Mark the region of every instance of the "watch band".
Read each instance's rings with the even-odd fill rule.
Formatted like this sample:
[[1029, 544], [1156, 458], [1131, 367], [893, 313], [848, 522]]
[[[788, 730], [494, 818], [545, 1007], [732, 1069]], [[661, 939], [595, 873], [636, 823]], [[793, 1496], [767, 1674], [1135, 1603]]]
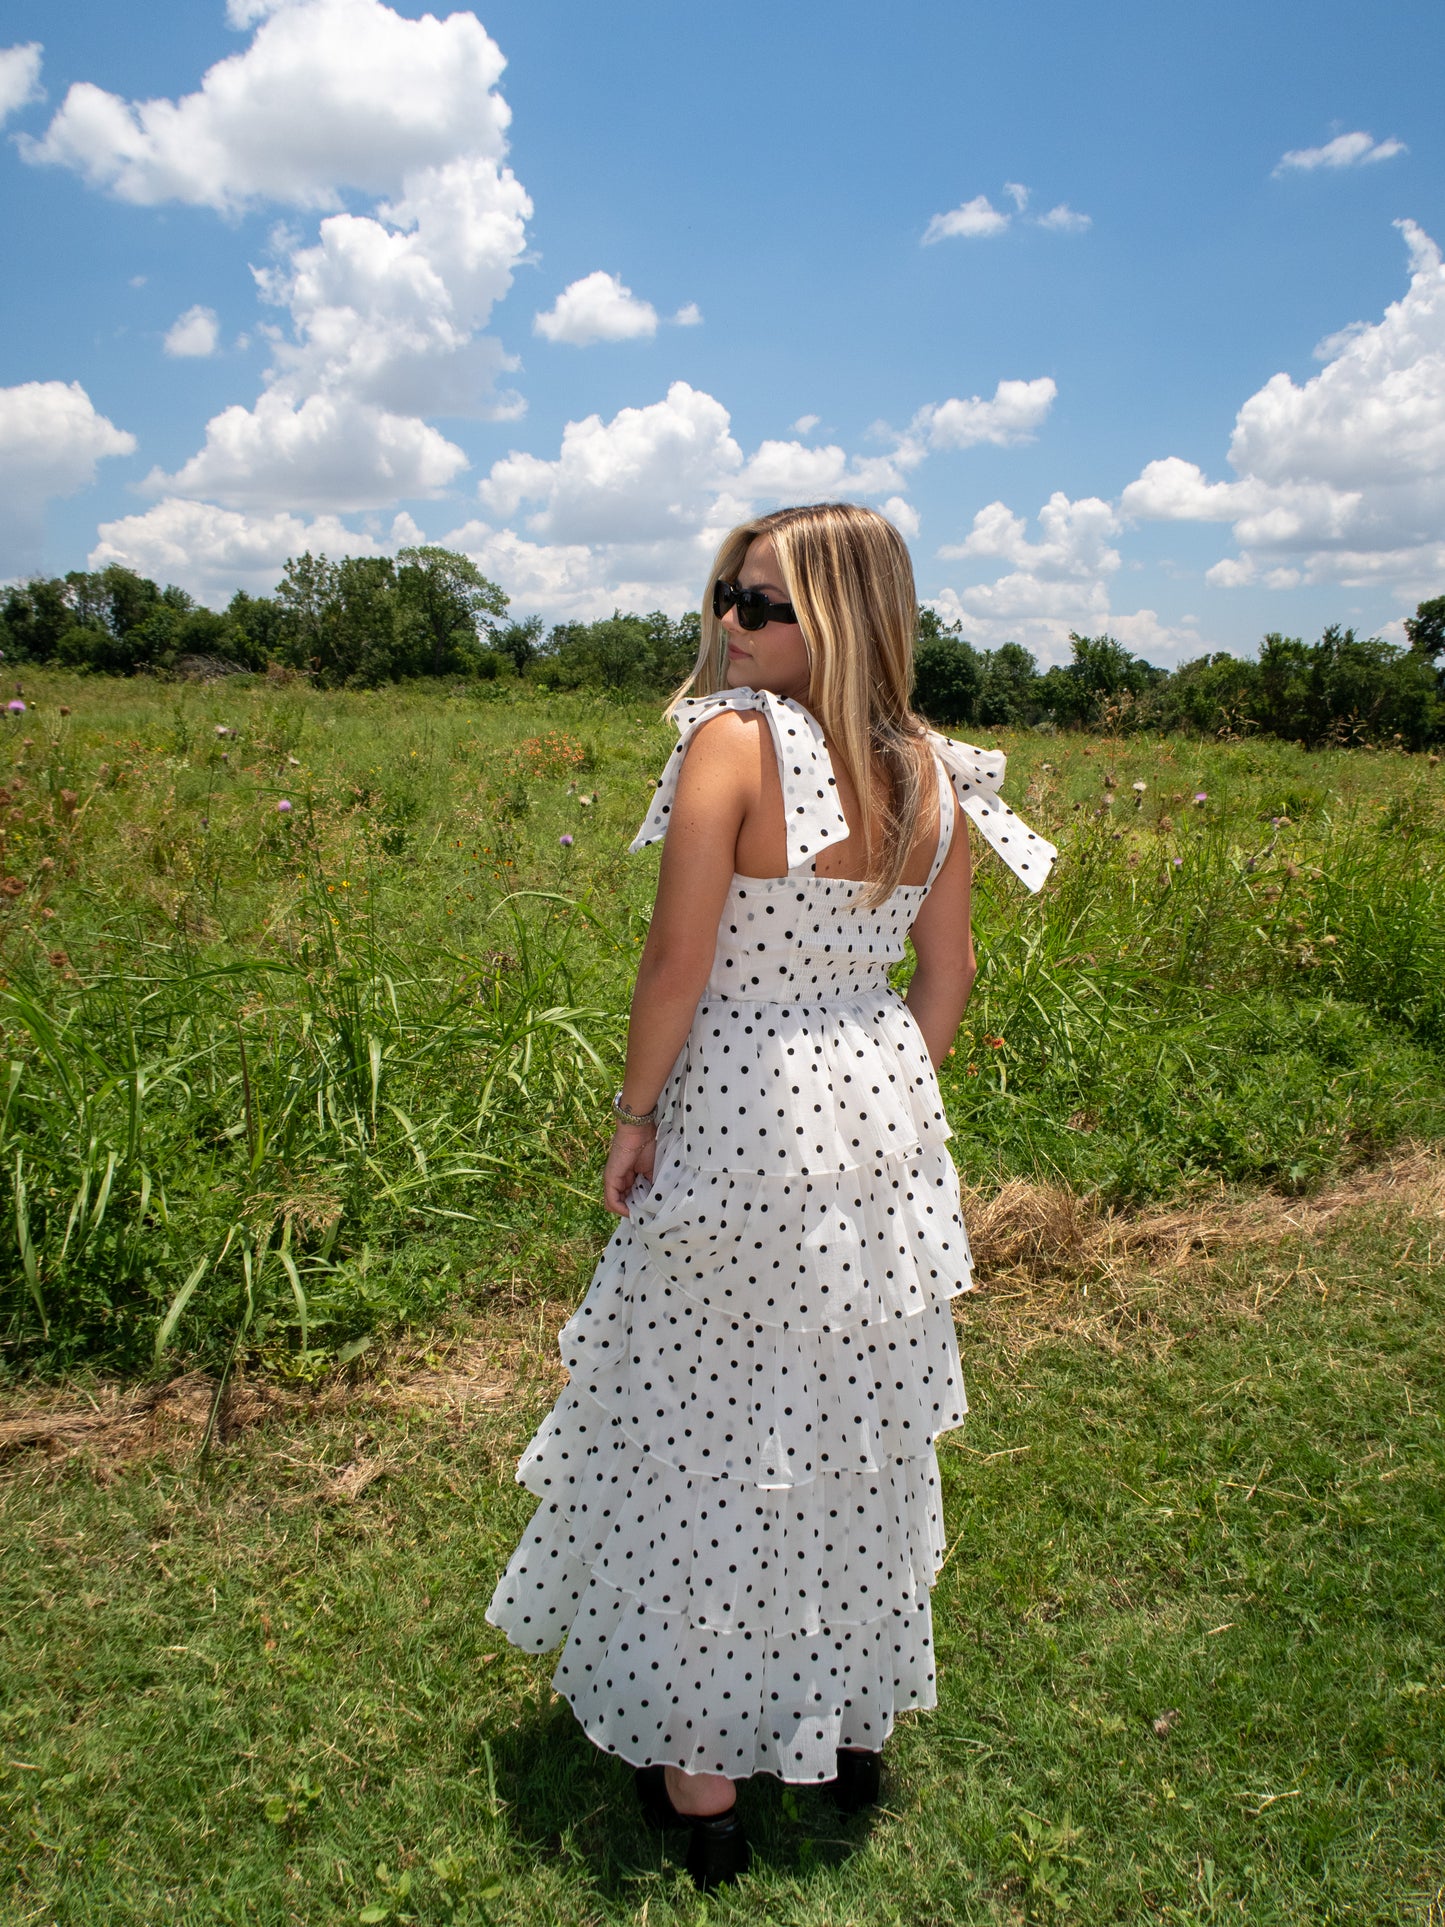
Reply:
[[630, 1110], [624, 1103], [622, 1090], [618, 1089], [613, 1098], [612, 1104], [615, 1115], [619, 1122], [636, 1125], [646, 1125], [655, 1124], [657, 1120], [658, 1108], [656, 1104], [647, 1113], [640, 1113]]

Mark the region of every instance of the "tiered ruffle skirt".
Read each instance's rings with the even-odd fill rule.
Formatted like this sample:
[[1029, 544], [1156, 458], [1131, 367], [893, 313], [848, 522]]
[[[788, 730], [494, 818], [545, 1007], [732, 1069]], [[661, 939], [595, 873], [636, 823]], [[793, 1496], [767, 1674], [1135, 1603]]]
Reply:
[[523, 1455], [516, 1477], [541, 1501], [486, 1614], [517, 1645], [539, 1653], [566, 1641], [552, 1681], [595, 1743], [638, 1766], [658, 1762], [740, 1778], [762, 1770], [789, 1782], [831, 1779], [838, 1747], [881, 1748], [898, 1711], [936, 1703], [929, 1591], [945, 1551], [934, 1440], [967, 1410], [950, 1300], [971, 1285], [969, 1253], [937, 1083], [915, 1023], [888, 989], [848, 1002], [806, 1006], [705, 1001], [664, 1094], [653, 1184], [639, 1185], [559, 1346], [571, 1381]]

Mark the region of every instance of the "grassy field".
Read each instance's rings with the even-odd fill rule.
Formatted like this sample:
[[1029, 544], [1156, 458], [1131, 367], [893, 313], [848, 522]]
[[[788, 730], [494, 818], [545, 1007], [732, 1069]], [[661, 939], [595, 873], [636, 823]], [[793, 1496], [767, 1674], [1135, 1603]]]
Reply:
[[536, 707], [434, 689], [332, 697], [265, 683], [204, 688], [33, 677], [4, 735], [3, 1134], [0, 1155], [0, 1920], [26, 1927], [133, 1923], [771, 1921], [802, 1927], [1040, 1922], [1442, 1923], [1445, 1623], [1440, 1607], [1445, 1168], [1435, 1150], [1445, 1124], [1441, 770], [1424, 758], [1073, 737], [1010, 740], [1009, 797], [1064, 850], [1054, 883], [1032, 901], [986, 859], [977, 872], [981, 981], [944, 1081], [985, 1288], [960, 1311], [972, 1417], [941, 1449], [950, 1550], [935, 1598], [941, 1707], [897, 1731], [880, 1812], [844, 1825], [820, 1796], [759, 1780], [742, 1792], [759, 1859], [744, 1890], [705, 1901], [633, 1814], [624, 1770], [593, 1752], [547, 1684], [552, 1664], [508, 1649], [480, 1614], [532, 1503], [511, 1481], [517, 1454], [559, 1387], [555, 1332], [582, 1293], [609, 1222], [595, 1201], [605, 1110], [657, 856], [624, 856], [671, 738], [654, 714], [568, 699]]
[[635, 1814], [625, 1769], [593, 1750], [547, 1685], [551, 1664], [508, 1649], [480, 1613], [531, 1502], [510, 1480], [517, 1451], [556, 1389], [553, 1337], [567, 1300], [491, 1305], [456, 1358], [395, 1356], [371, 1384], [312, 1404], [242, 1386], [204, 1468], [194, 1458], [207, 1400], [184, 1383], [132, 1433], [100, 1412], [90, 1441], [70, 1456], [17, 1455], [0, 1495], [0, 1917], [15, 1927], [367, 1922], [548, 1923], [773, 1921], [795, 1927], [944, 1927], [944, 1923], [1439, 1923], [1444, 1907], [1445, 1621], [1438, 1594], [1445, 1466], [1441, 1413], [1445, 1163], [1419, 1157], [1293, 1210], [1278, 1203], [1133, 1219], [1133, 1248], [1100, 1233], [1067, 1260], [989, 1264], [990, 1286], [964, 1306], [962, 1339], [974, 1413], [941, 1450], [950, 1551], [935, 1596], [941, 1706], [903, 1721], [887, 1754], [883, 1810], [844, 1824], [818, 1793], [754, 1781], [740, 1795], [758, 1848], [755, 1872], [737, 1894], [705, 1900]]
[[[242, 1357], [306, 1381], [401, 1324], [446, 1324], [496, 1288], [581, 1290], [605, 1222], [594, 1196], [633, 965], [644, 931], [657, 853], [624, 854], [672, 737], [655, 713], [577, 697], [530, 703], [432, 687], [329, 696], [260, 680], [198, 686], [37, 675], [25, 678], [26, 714], [5, 717], [0, 1032], [6, 1066], [0, 1141], [0, 1373]], [[1435, 1139], [1445, 1124], [1445, 903], [1441, 769], [1424, 756], [1034, 736], [1011, 742], [1010, 798], [1064, 850], [1054, 882], [1034, 901], [988, 858], [977, 871], [980, 983], [944, 1081], [963, 1174], [981, 1184], [1026, 1175], [1125, 1207], [1226, 1183], [1302, 1191], [1405, 1138]]]

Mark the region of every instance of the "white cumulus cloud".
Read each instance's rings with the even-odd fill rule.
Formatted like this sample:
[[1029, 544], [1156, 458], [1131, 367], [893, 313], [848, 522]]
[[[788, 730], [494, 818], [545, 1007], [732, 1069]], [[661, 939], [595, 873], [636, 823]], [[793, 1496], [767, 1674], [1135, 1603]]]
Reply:
[[582, 347], [596, 342], [651, 338], [657, 332], [658, 316], [652, 304], [635, 296], [618, 275], [598, 270], [573, 282], [559, 294], [552, 308], [534, 316], [534, 332], [551, 341]]
[[[282, 228], [273, 233], [271, 261], [253, 270], [260, 297], [290, 324], [261, 329], [272, 350], [262, 393], [252, 408], [230, 407], [207, 424], [205, 446], [171, 475], [153, 474], [150, 487], [236, 509], [346, 512], [437, 493], [465, 467], [464, 454], [426, 419], [432, 415], [513, 419], [525, 405], [501, 380], [518, 365], [485, 330], [525, 248], [531, 200], [504, 161], [510, 109], [495, 87], [505, 62], [473, 13], [407, 18], [379, 0], [232, 0], [231, 25], [254, 31], [248, 47], [209, 68], [196, 91], [174, 101], [127, 102], [84, 83], [73, 86], [42, 140], [24, 146], [27, 159], [70, 165], [94, 185], [134, 203], [180, 201], [229, 213], [267, 201], [303, 208], [339, 207], [348, 191], [383, 195], [369, 211], [338, 211], [321, 220], [313, 238]], [[169, 353], [203, 352], [204, 318], [194, 311], [170, 331]]]
[[1404, 143], [1393, 138], [1378, 142], [1367, 132], [1355, 131], [1339, 135], [1321, 146], [1287, 151], [1273, 170], [1277, 176], [1290, 172], [1341, 168], [1378, 163], [1408, 151]]
[[1065, 203], [1060, 203], [1038, 217], [1035, 224], [1047, 230], [1056, 232], [1079, 233], [1087, 231], [1092, 225], [1092, 217], [1074, 210]]
[[513, 174], [485, 155], [464, 155], [408, 176], [402, 195], [377, 207], [374, 216], [339, 214], [322, 220], [315, 245], [293, 244], [283, 235], [279, 265], [255, 271], [262, 298], [290, 311], [295, 333], [274, 343], [273, 384], [291, 399], [324, 392], [404, 413], [508, 418], [522, 411], [519, 398], [495, 383], [517, 365], [494, 339], [479, 336], [497, 302], [508, 292], [516, 262], [524, 251], [531, 201]]
[[982, 238], [1002, 233], [1010, 224], [1011, 215], [993, 207], [987, 196], [979, 194], [949, 212], [932, 215], [923, 234], [922, 245], [931, 245], [948, 238]]
[[1031, 380], [999, 380], [993, 398], [953, 398], [920, 410], [912, 422], [910, 433], [925, 440], [933, 449], [960, 449], [984, 443], [1005, 447], [1031, 440], [1046, 418], [1058, 393], [1052, 377], [1042, 377]]
[[74, 494], [94, 481], [99, 461], [135, 452], [136, 438], [99, 413], [79, 382], [33, 381], [0, 390], [0, 575], [20, 573], [39, 564], [46, 501]]
[[1057, 490], [1037, 513], [1037, 535], [1031, 535], [1026, 519], [996, 500], [978, 511], [967, 537], [938, 551], [940, 560], [977, 567], [1000, 562], [1004, 569], [988, 579], [954, 584], [928, 599], [947, 620], [960, 622], [967, 637], [986, 647], [1017, 640], [1049, 663], [1069, 660], [1069, 633], [1110, 633], [1134, 652], [1158, 662], [1199, 652], [1201, 641], [1192, 617], [1173, 625], [1162, 622], [1152, 608], [1122, 613], [1111, 608], [1111, 584], [1122, 564], [1115, 540], [1122, 528], [1119, 512], [1097, 496], [1074, 499]]
[[1334, 354], [1312, 378], [1298, 384], [1286, 373], [1276, 374], [1239, 409], [1228, 453], [1235, 480], [1210, 482], [1198, 466], [1175, 456], [1152, 461], [1120, 497], [1123, 513], [1145, 519], [1230, 522], [1241, 553], [1216, 563], [1209, 580], [1224, 588], [1262, 580], [1272, 587], [1331, 580], [1348, 586], [1389, 583], [1404, 601], [1437, 591], [1445, 572], [1445, 270], [1439, 248], [1414, 222], [1401, 221], [1412, 270], [1407, 292], [1377, 321], [1342, 330], [1333, 338]]
[[40, 81], [43, 48], [40, 43], [31, 42], [0, 49], [0, 125], [21, 108], [43, 97]]
[[735, 438], [727, 408], [712, 395], [678, 380], [658, 402], [567, 423], [556, 457], [516, 450], [493, 464], [478, 490], [488, 518], [467, 523], [447, 537], [506, 587], [520, 606], [540, 606], [550, 613], [593, 615], [618, 606], [694, 608], [712, 551], [727, 528], [766, 507], [823, 498], [875, 500], [907, 537], [917, 534], [918, 515], [903, 493], [911, 470], [927, 457], [926, 439], [904, 434], [889, 453], [856, 455], [834, 444], [816, 447], [795, 439], [766, 439], [748, 453]]
[[143, 485], [152, 493], [189, 496], [236, 507], [273, 508], [280, 503], [338, 512], [385, 507], [405, 498], [436, 495], [466, 467], [465, 453], [426, 422], [348, 399], [316, 393], [297, 403], [273, 389], [262, 395], [253, 410], [233, 405], [208, 422], [205, 446], [173, 475], [154, 470]]
[[215, 310], [196, 304], [179, 316], [166, 333], [163, 343], [165, 354], [178, 358], [208, 358], [216, 352], [219, 336], [219, 319]]
[[27, 160], [66, 166], [119, 198], [146, 205], [175, 201], [229, 211], [267, 200], [305, 208], [337, 207], [346, 187], [378, 195], [397, 191], [408, 175], [467, 153], [501, 158], [510, 112], [494, 89], [505, 63], [498, 48], [472, 12], [407, 19], [377, 0], [290, 0], [290, 5], [232, 7], [232, 25], [258, 27], [249, 47], [212, 65], [196, 92], [175, 100], [128, 101], [87, 81], [73, 84], [43, 137], [21, 142]]
[[951, 211], [932, 216], [924, 232], [921, 244], [927, 246], [949, 238], [983, 238], [1000, 234], [1010, 227], [1016, 217], [1027, 224], [1054, 232], [1082, 233], [1092, 227], [1092, 218], [1071, 208], [1067, 203], [1059, 203], [1044, 213], [1032, 217], [1026, 214], [1031, 198], [1031, 188], [1019, 182], [1004, 182], [1003, 193], [1013, 202], [1013, 212], [995, 208], [986, 195], [978, 195]]
[[253, 594], [269, 594], [278, 582], [287, 559], [305, 552], [358, 556], [391, 553], [399, 546], [424, 539], [408, 516], [397, 516], [386, 539], [348, 527], [332, 515], [309, 520], [292, 512], [249, 514], [205, 503], [169, 497], [145, 512], [102, 523], [87, 563], [94, 571], [116, 562], [160, 582], [176, 583], [212, 606], [223, 606], [239, 587]]
[[497, 514], [509, 519], [528, 504], [527, 528], [533, 534], [564, 543], [648, 541], [679, 530], [691, 533], [708, 520], [721, 486], [742, 469], [743, 453], [731, 434], [728, 410], [712, 396], [677, 380], [663, 400], [646, 406], [624, 408], [607, 423], [597, 414], [566, 424], [558, 457], [552, 460], [515, 452], [496, 462], [479, 487], [482, 501]]

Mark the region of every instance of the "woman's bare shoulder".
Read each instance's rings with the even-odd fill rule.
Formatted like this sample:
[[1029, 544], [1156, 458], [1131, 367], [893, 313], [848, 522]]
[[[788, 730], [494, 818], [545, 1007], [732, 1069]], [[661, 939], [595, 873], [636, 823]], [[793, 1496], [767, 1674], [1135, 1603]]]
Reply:
[[760, 711], [726, 709], [700, 722], [694, 729], [689, 740], [688, 761], [698, 758], [700, 763], [727, 763], [755, 756], [762, 737], [767, 731], [767, 723]]

